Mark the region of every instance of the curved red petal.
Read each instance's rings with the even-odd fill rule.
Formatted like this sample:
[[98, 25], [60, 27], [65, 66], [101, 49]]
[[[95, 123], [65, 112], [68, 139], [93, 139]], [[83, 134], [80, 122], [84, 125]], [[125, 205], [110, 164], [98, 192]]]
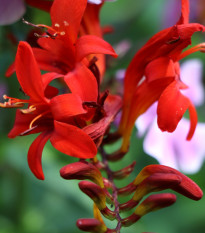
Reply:
[[91, 35], [83, 35], [85, 36], [81, 36], [77, 41], [76, 46], [76, 56], [77, 61], [80, 61], [85, 57], [90, 54], [106, 54], [114, 56], [112, 57], [116, 57], [118, 56], [115, 52], [111, 45], [107, 42], [101, 38], [97, 36]]
[[173, 61], [168, 57], [160, 57], [150, 62], [146, 67], [145, 71], [146, 81], [150, 82], [155, 80], [158, 79], [171, 77], [175, 77], [175, 67]]
[[190, 128], [186, 139], [189, 140], [191, 140], [192, 136], [193, 137], [197, 124], [198, 119], [196, 110], [194, 106], [191, 102], [190, 100], [190, 104], [188, 110], [189, 110], [190, 120]]
[[50, 102], [50, 105], [53, 116], [55, 120], [62, 121], [68, 119], [69, 117], [81, 114], [86, 113], [86, 111], [83, 107], [82, 101], [80, 97], [78, 95], [72, 94], [63, 94], [52, 98]]
[[80, 96], [83, 102], [84, 101], [92, 101], [96, 102], [97, 101], [98, 93], [98, 85], [95, 77], [93, 74], [86, 66], [82, 65], [78, 65], [73, 71], [68, 73], [64, 78], [65, 81], [69, 87], [72, 93]]
[[34, 141], [31, 145], [28, 152], [28, 164], [32, 172], [38, 179], [43, 180], [44, 180], [44, 176], [42, 168], [42, 161], [41, 163], [42, 156], [42, 152], [44, 147], [46, 143], [49, 139], [51, 136], [51, 132], [47, 131], [41, 133]]
[[16, 71], [15, 66], [15, 62], [13, 62], [8, 68], [5, 75], [7, 77], [9, 77]]
[[55, 79], [63, 77], [61, 76], [63, 75], [54, 72], [50, 72], [45, 74], [44, 75], [43, 73], [42, 78], [44, 89], [45, 91], [46, 87], [50, 84], [49, 83]]
[[[48, 51], [43, 49], [37, 48], [33, 48], [33, 52], [40, 69], [46, 71], [61, 73], [64, 73], [66, 70], [63, 65], [64, 64], [60, 63], [58, 57], [52, 54]], [[7, 71], [9, 75], [12, 71], [12, 69], [10, 69]]]
[[182, 95], [179, 89], [179, 85], [177, 81], [174, 81], [165, 89], [159, 99], [157, 111], [158, 119], [157, 118], [159, 128], [163, 131], [173, 132], [176, 128], [179, 122], [188, 108], [190, 104], [190, 100], [186, 97]]
[[181, 16], [178, 22], [176, 23], [179, 24], [188, 24], [189, 22], [189, 0], [181, 0]]
[[94, 140], [97, 145], [101, 143], [104, 135], [106, 131], [110, 125], [116, 115], [119, 111], [122, 106], [122, 98], [116, 95], [109, 95], [106, 99], [104, 104], [105, 116], [97, 122], [91, 124], [83, 128], [83, 131], [87, 134]]
[[36, 112], [32, 114], [25, 114], [20, 111], [22, 110], [17, 109], [16, 113], [15, 122], [13, 127], [9, 133], [8, 136], [9, 138], [13, 138], [20, 135], [25, 135], [37, 133], [47, 130], [49, 127], [50, 129], [50, 124], [48, 120], [45, 122], [40, 123], [36, 126], [35, 126], [31, 129], [29, 128], [30, 124], [35, 117], [36, 117], [43, 112], [41, 111], [36, 110]]
[[77, 0], [79, 1], [71, 0], [55, 0], [51, 8], [50, 14], [51, 12], [52, 27], [56, 29], [56, 31], [61, 32], [65, 32], [65, 37], [70, 38], [72, 42], [75, 42], [78, 34], [81, 21], [87, 4], [87, 0]]
[[[41, 60], [46, 59], [47, 59], [52, 62], [53, 59], [54, 61], [53, 65], [51, 62], [51, 65], [58, 68], [64, 73], [74, 67], [75, 61], [75, 52], [73, 43], [70, 42], [68, 37], [68, 40], [62, 40], [62, 38], [58, 36], [54, 39], [50, 38], [39, 38], [37, 42], [38, 42], [39, 46], [43, 48], [45, 50], [49, 52], [46, 56], [46, 52], [41, 52], [40, 54], [40, 49], [36, 48], [37, 58], [39, 57], [39, 61], [40, 60], [45, 63], [46, 62]], [[52, 58], [48, 58], [49, 54]]]
[[17, 78], [24, 92], [33, 99], [39, 101], [43, 99], [44, 97], [44, 90], [40, 70], [35, 59], [32, 49], [28, 43], [26, 42], [22, 42], [22, 40], [19, 44], [18, 48], [15, 62]]
[[32, 120], [35, 116], [32, 114], [24, 114], [18, 109], [17, 109], [15, 118], [15, 122], [13, 127], [9, 133], [8, 136], [9, 138], [13, 138], [17, 136], [23, 132], [29, 129], [29, 125]]
[[72, 125], [67, 124], [56, 121], [54, 121], [54, 126], [55, 128], [50, 139], [51, 142], [54, 147], [61, 152], [74, 157], [86, 159], [89, 158], [93, 158], [97, 153], [97, 149], [94, 142], [93, 141], [89, 136], [80, 129]]

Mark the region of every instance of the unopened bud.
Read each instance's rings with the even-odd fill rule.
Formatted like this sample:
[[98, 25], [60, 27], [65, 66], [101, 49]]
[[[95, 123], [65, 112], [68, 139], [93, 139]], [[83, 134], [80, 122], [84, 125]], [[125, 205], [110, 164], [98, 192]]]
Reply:
[[106, 196], [104, 190], [99, 186], [91, 182], [87, 181], [81, 181], [79, 184], [79, 186], [82, 192], [83, 192], [91, 198], [94, 202], [102, 214], [107, 218], [111, 220], [115, 219], [116, 214], [112, 211], [106, 207]]
[[133, 163], [126, 167], [122, 169], [121, 169], [118, 171], [113, 172], [113, 177], [116, 179], [122, 179], [130, 175], [133, 170], [134, 170], [134, 167], [136, 163], [135, 160]]
[[76, 179], [81, 180], [88, 179], [99, 185], [100, 187], [104, 187], [103, 180], [102, 176], [99, 170], [92, 164], [85, 161], [79, 161], [65, 166], [60, 170], [60, 174], [64, 179], [68, 179], [68, 180], [72, 179]]
[[138, 221], [141, 217], [142, 216], [136, 215], [134, 212], [132, 215], [126, 218], [122, 219], [122, 226], [124, 227], [128, 227]]
[[157, 194], [151, 195], [147, 198], [136, 208], [135, 213], [138, 216], [143, 216], [148, 213], [152, 211], [156, 211], [156, 210], [164, 208], [169, 206], [175, 203], [176, 199], [176, 197], [174, 194], [168, 193], [160, 193], [162, 194]]
[[118, 195], [122, 196], [126, 196], [131, 194], [136, 190], [137, 186], [134, 185], [133, 182], [124, 187], [120, 188], [118, 188]]
[[83, 192], [91, 198], [100, 210], [105, 209], [106, 207], [106, 196], [102, 188], [98, 185], [88, 181], [82, 181], [79, 183], [79, 187], [81, 190]]
[[151, 192], [159, 191], [162, 190], [170, 188], [172, 188], [177, 185], [179, 185], [181, 181], [181, 177], [177, 175], [168, 173], [169, 174], [165, 174], [157, 173], [150, 176], [143, 180], [143, 182], [139, 184], [137, 188], [133, 197], [133, 200], [138, 201], [139, 201], [146, 195]]
[[103, 233], [107, 232], [107, 227], [98, 220], [96, 219], [78, 219], [77, 224], [78, 228], [83, 231], [90, 232]]
[[106, 157], [108, 161], [110, 161], [114, 162], [119, 160], [123, 158], [127, 152], [126, 150], [126, 152], [119, 150], [111, 154], [107, 155], [107, 157]]
[[[202, 198], [203, 194], [202, 190], [198, 187], [198, 185], [189, 178], [175, 169], [172, 168], [167, 166], [161, 165], [150, 165], [146, 167], [138, 174], [138, 175], [134, 181], [133, 184], [137, 186], [141, 185], [142, 182], [148, 177], [158, 174], [156, 175], [161, 174], [162, 177], [166, 175], [168, 178], [170, 175], [170, 178], [175, 176], [181, 179], [181, 180], [177, 185], [177, 178], [176, 181], [176, 185], [171, 185], [169, 188], [189, 198], [194, 200], [198, 200]], [[149, 180], [148, 178], [147, 182]]]

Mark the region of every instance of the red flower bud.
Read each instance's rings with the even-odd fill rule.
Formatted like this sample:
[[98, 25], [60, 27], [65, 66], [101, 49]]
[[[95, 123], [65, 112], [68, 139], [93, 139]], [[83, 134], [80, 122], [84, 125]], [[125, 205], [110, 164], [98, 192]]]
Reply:
[[106, 196], [104, 190], [99, 186], [91, 182], [87, 181], [81, 181], [79, 184], [79, 186], [82, 192], [83, 192], [91, 198], [94, 202], [100, 211], [105, 217], [110, 219], [111, 220], [115, 219], [115, 213], [107, 208], [106, 205]]
[[[181, 180], [182, 181], [175, 185], [170, 185], [172, 186], [168, 187], [179, 193], [191, 199], [195, 200], [199, 200], [203, 196], [203, 192], [202, 191], [195, 182], [194, 182], [189, 178], [177, 170], [167, 166], [161, 165], [148, 165], [150, 166], [146, 166], [138, 175], [133, 183], [134, 184], [137, 186], [142, 184], [141, 183], [148, 177], [154, 176], [152, 175], [155, 174], [161, 174], [161, 177], [168, 175], [167, 178], [169, 177], [172, 179], [171, 177], [175, 177], [172, 175], [175, 175], [176, 177], [180, 177]], [[146, 180], [149, 181], [149, 180], [150, 179]], [[156, 183], [155, 183], [156, 185], [158, 184]]]
[[136, 208], [135, 213], [137, 215], [142, 216], [152, 211], [154, 211], [163, 208], [167, 207], [175, 203], [176, 199], [176, 197], [174, 194], [168, 193], [160, 193], [162, 194], [157, 194], [151, 195], [147, 198]]
[[90, 232], [103, 233], [107, 231], [107, 227], [98, 220], [96, 219], [78, 219], [77, 224], [77, 225], [80, 230]]
[[135, 160], [133, 163], [128, 166], [123, 168], [124, 169], [121, 169], [118, 171], [113, 172], [113, 177], [116, 179], [122, 179], [130, 175], [133, 170], [134, 170], [134, 167], [136, 163]]
[[92, 164], [85, 161], [81, 161], [74, 163], [64, 166], [60, 171], [60, 175], [65, 179], [69, 179], [67, 180], [73, 179], [77, 179], [81, 180], [88, 179], [99, 185], [100, 187], [104, 187], [103, 180], [102, 176], [99, 170]]
[[170, 188], [172, 189], [175, 186], [180, 184], [182, 179], [181, 178], [180, 176], [173, 174], [170, 173], [166, 174], [157, 173], [152, 175], [151, 175], [145, 179], [138, 185], [135, 193], [132, 200], [139, 201], [147, 194], [154, 191], [158, 191]]

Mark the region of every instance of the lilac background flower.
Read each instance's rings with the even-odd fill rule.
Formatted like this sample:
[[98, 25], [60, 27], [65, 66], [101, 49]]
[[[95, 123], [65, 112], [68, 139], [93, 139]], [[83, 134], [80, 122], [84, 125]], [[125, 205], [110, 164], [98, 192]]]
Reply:
[[[163, 26], [166, 28], [175, 25], [178, 20], [180, 16], [181, 10], [181, 1], [177, 0], [167, 0], [169, 1], [165, 1], [164, 6], [165, 4], [164, 9], [163, 18], [164, 18], [163, 22]], [[191, 0], [189, 1], [190, 5], [190, 10], [191, 8], [189, 19], [190, 17], [190, 22], [195, 22], [197, 18], [199, 11], [200, 4], [200, 0]]]
[[[205, 123], [198, 123], [195, 133], [191, 141], [186, 141], [186, 137], [189, 127], [189, 120], [183, 118], [179, 123], [176, 130], [173, 133], [163, 132], [159, 129], [157, 125], [157, 121], [156, 112], [157, 104], [154, 104], [146, 113], [139, 117], [136, 122], [136, 126], [138, 130], [138, 136], [141, 137], [145, 135], [143, 146], [145, 152], [159, 161], [160, 164], [167, 165], [182, 171], [185, 173], [196, 173], [200, 168], [202, 164], [205, 157], [205, 145], [204, 141], [205, 135]], [[190, 88], [183, 91], [183, 94], [190, 98], [196, 107], [204, 103], [204, 92], [202, 82], [202, 64], [200, 60], [195, 59], [185, 62], [181, 67], [181, 78], [183, 82], [187, 84]]]
[[0, 0], [0, 25], [6, 25], [11, 24], [15, 22], [21, 18], [25, 12], [26, 8], [25, 9], [24, 1], [22, 0]]
[[102, 2], [109, 1], [116, 1], [114, 0], [88, 0], [88, 3], [97, 4], [101, 4]]

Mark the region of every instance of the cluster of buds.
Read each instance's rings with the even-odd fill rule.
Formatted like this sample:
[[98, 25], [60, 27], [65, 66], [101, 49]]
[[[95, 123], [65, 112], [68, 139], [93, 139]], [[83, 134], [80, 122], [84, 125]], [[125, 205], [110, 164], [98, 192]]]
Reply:
[[[146, 214], [153, 211], [167, 207], [175, 203], [176, 199], [175, 195], [171, 193], [164, 193], [152, 194], [147, 197], [146, 196], [151, 193], [170, 189], [187, 197], [194, 200], [199, 200], [203, 195], [201, 189], [189, 178], [173, 168], [161, 165], [149, 165], [142, 169], [133, 182], [126, 186], [121, 188], [117, 188], [112, 181], [110, 182], [101, 175], [97, 163], [89, 163], [85, 161], [81, 161], [67, 165], [60, 170], [60, 174], [64, 179], [91, 180], [89, 181], [81, 181], [78, 188], [93, 200], [94, 204], [94, 219], [80, 219], [77, 221], [77, 225], [82, 231], [97, 232], [117, 232], [119, 223], [121, 227], [127, 227], [133, 224]], [[101, 215], [110, 220], [116, 219], [118, 221], [118, 226], [114, 229], [107, 228], [103, 220]], [[119, 204], [115, 198], [115, 195], [120, 196], [133, 196], [130, 200], [125, 203]], [[135, 207], [134, 213], [128, 217], [124, 219], [120, 217], [119, 213], [128, 211], [134, 209]], [[125, 178], [127, 175], [127, 168], [124, 168], [117, 172], [118, 175], [120, 172], [120, 178]], [[106, 172], [114, 179], [119, 177], [115, 177], [116, 172]], [[106, 204], [111, 204], [115, 206], [115, 210], [111, 210]], [[133, 164], [129, 167], [132, 172]], [[109, 169], [104, 167], [103, 170]]]
[[[1, 108], [17, 108], [14, 126], [9, 133], [10, 138], [32, 134], [40, 133], [31, 145], [28, 152], [28, 164], [33, 174], [39, 179], [44, 180], [42, 165], [42, 150], [49, 139], [54, 148], [67, 155], [75, 157], [81, 160], [63, 167], [60, 171], [61, 177], [67, 180], [74, 179], [81, 180], [78, 187], [94, 202], [94, 219], [78, 219], [77, 226], [84, 231], [103, 233], [119, 233], [121, 228], [130, 226], [148, 213], [172, 205], [176, 200], [176, 196], [171, 193], [151, 193], [170, 189], [187, 197], [194, 200], [200, 200], [203, 194], [200, 188], [189, 178], [173, 168], [161, 165], [150, 165], [143, 168], [133, 181], [125, 187], [116, 187], [114, 180], [127, 178], [133, 171], [135, 166], [135, 161], [126, 167], [116, 171], [110, 169], [109, 162], [116, 162], [123, 158], [129, 150], [130, 138], [135, 121], [141, 115], [155, 102], [158, 102], [157, 112], [159, 128], [163, 131], [173, 132], [187, 109], [190, 114], [190, 127], [186, 140], [191, 140], [197, 124], [197, 113], [191, 101], [180, 92], [188, 87], [180, 80], [180, 68], [179, 61], [188, 55], [197, 51], [204, 52], [205, 45], [202, 43], [187, 50], [183, 51], [191, 42], [192, 35], [198, 31], [205, 31], [205, 27], [201, 24], [189, 23], [189, 0], [181, 0], [181, 16], [175, 25], [157, 33], [135, 54], [126, 71], [124, 81], [124, 97], [110, 94], [108, 89], [101, 93], [101, 86], [106, 68], [105, 54], [116, 58], [117, 55], [111, 45], [103, 39], [103, 34], [112, 28], [102, 28], [100, 24], [99, 13], [105, 1], [95, 0], [56, 0], [52, 1], [44, 0], [25, 0], [26, 3], [45, 11], [49, 12], [51, 19], [51, 26], [40, 24], [35, 25], [25, 20], [23, 22], [38, 31], [34, 35], [35, 46], [31, 46], [27, 41], [21, 41], [18, 45], [15, 61], [10, 66], [6, 73], [7, 77], [15, 72], [23, 93], [28, 97], [23, 99], [3, 96], [8, 101], [0, 104]], [[108, 155], [104, 149], [104, 145], [112, 143], [122, 137], [122, 144], [120, 149]], [[110, 126], [119, 110], [123, 111], [119, 127], [116, 132], [110, 134]], [[115, 229], [109, 229], [102, 218], [118, 221]], [[118, 203], [118, 196], [124, 196], [130, 198], [126, 203]], [[129, 216], [123, 219], [119, 213], [130, 211], [134, 212]], [[114, 205], [113, 211], [107, 204]], [[97, 158], [98, 151], [102, 159]], [[107, 177], [102, 177], [103, 172]], [[43, 75], [41, 71], [46, 71]]]

